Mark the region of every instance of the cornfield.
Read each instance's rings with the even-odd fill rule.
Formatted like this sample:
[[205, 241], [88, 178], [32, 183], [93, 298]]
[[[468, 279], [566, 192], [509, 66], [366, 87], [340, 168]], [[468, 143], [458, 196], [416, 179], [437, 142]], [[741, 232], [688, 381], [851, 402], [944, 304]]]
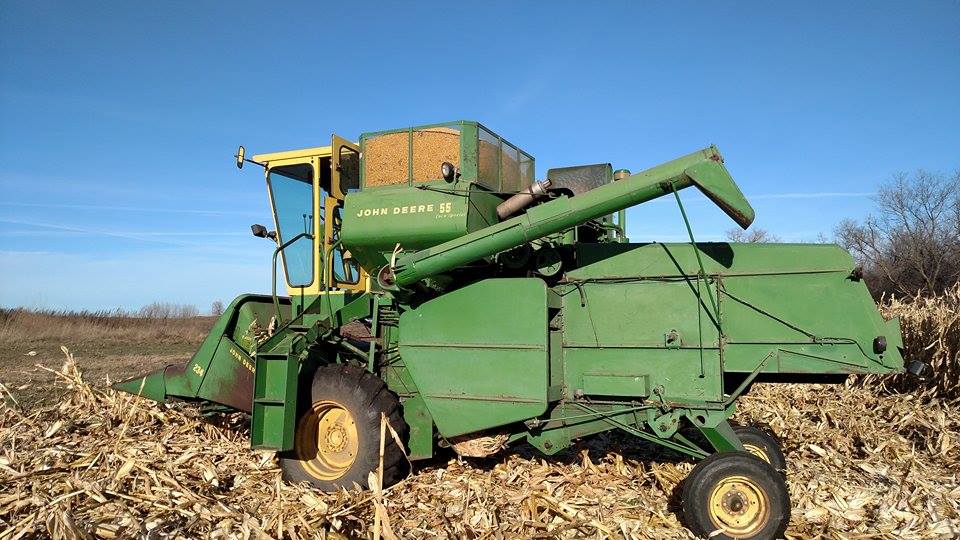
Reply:
[[[549, 459], [524, 446], [514, 446], [486, 459], [459, 458], [449, 453], [416, 468], [409, 477], [391, 488], [326, 494], [282, 482], [273, 453], [249, 451], [244, 416], [234, 415], [206, 418], [191, 406], [154, 404], [86, 382], [72, 353], [60, 370], [50, 370], [51, 386], [64, 394], [55, 404], [35, 409], [23, 409], [16, 400], [16, 391], [0, 386], [0, 540], [23, 538], [438, 538], [691, 538], [677, 520], [679, 484], [694, 464], [671, 452], [624, 435], [609, 432], [584, 441]], [[779, 436], [788, 461], [788, 483], [794, 508], [788, 533], [789, 538], [954, 538], [960, 536], [960, 410], [957, 398], [960, 287], [940, 298], [890, 299], [881, 306], [884, 315], [901, 317], [907, 357], [931, 363], [934, 374], [920, 385], [905, 377], [861, 379], [842, 385], [758, 385], [741, 400], [736, 422], [767, 427]]]
[[881, 313], [887, 318], [900, 317], [907, 360], [921, 360], [931, 367], [931, 372], [921, 381], [909, 375], [900, 375], [879, 379], [873, 376], [867, 380], [868, 384], [876, 382], [895, 391], [908, 392], [920, 389], [925, 395], [952, 400], [960, 399], [960, 282], [944, 294], [936, 297], [925, 297], [920, 295], [910, 298], [891, 298], [880, 303]]

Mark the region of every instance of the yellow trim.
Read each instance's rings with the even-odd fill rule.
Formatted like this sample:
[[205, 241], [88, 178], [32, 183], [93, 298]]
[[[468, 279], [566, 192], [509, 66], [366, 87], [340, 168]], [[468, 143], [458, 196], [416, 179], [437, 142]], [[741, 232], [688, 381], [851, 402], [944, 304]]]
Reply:
[[763, 460], [769, 464], [772, 462], [762, 447], [752, 444], [743, 444], [745, 450], [750, 453], [758, 457]]
[[730, 476], [720, 480], [713, 489], [709, 498], [709, 510], [710, 518], [714, 525], [727, 535], [734, 538], [743, 538], [752, 536], [761, 530], [770, 520], [770, 506], [767, 493], [751, 479], [744, 476]]
[[355, 152], [358, 157], [360, 156], [360, 150], [359, 146], [348, 141], [333, 133], [331, 140], [331, 191], [331, 195], [339, 200], [344, 200], [347, 194], [341, 191], [340, 170], [339, 164], [340, 162], [341, 149], [345, 147]]
[[[332, 242], [333, 223], [332, 218], [335, 207], [331, 202], [335, 202], [338, 206], [342, 207], [347, 193], [343, 193], [341, 189], [340, 170], [339, 166], [341, 149], [345, 147], [355, 152], [360, 157], [360, 150], [359, 146], [333, 133], [331, 137], [331, 196], [324, 205], [328, 213], [324, 222], [328, 224], [324, 239], [324, 254]], [[333, 277], [336, 275], [332, 273], [333, 263], [332, 257], [327, 263], [327, 268], [331, 273], [331, 283], [338, 288], [352, 291], [365, 292], [370, 290], [371, 282], [367, 273], [361, 267], [357, 283], [344, 283], [334, 282]]]
[[252, 161], [268, 164], [268, 166], [275, 166], [272, 162], [276, 161], [301, 160], [296, 162], [301, 163], [307, 161], [313, 157], [331, 157], [332, 146], [324, 146], [322, 147], [315, 147], [275, 152], [271, 153], [259, 154], [252, 157]]

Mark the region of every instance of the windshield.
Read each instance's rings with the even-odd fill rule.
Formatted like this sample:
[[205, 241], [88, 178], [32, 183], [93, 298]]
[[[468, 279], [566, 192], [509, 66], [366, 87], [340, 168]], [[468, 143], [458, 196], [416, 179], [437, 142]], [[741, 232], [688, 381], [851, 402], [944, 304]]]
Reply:
[[[281, 244], [301, 233], [313, 234], [313, 190], [312, 186], [313, 168], [307, 164], [300, 164], [270, 169], [268, 176], [268, 183], [271, 194], [278, 231], [278, 239]], [[305, 237], [301, 237], [283, 250], [282, 254], [287, 281], [290, 286], [307, 286], [313, 283], [314, 253], [312, 239]]]

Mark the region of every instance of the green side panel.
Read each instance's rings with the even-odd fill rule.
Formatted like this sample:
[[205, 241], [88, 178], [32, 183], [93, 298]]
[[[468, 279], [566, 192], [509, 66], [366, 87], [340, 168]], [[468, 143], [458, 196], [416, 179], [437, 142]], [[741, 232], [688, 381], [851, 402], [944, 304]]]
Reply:
[[[903, 361], [897, 348], [901, 340], [898, 323], [883, 321], [864, 284], [849, 277], [856, 264], [850, 255], [836, 245], [703, 243], [697, 245], [719, 303], [724, 343], [722, 358], [724, 371], [751, 372], [770, 356], [762, 371], [788, 373], [883, 373], [902, 369]], [[694, 279], [699, 270], [691, 244], [634, 244], [578, 245], [576, 256], [580, 267], [569, 272], [568, 279], [586, 282], [582, 289], [635, 287], [635, 292], [622, 292], [636, 307], [637, 315], [596, 326], [600, 345], [618, 336], [632, 346], [649, 346], [656, 341], [665, 326], [676, 326], [681, 338], [681, 350], [695, 343], [696, 313], [685, 312], [690, 304], [673, 288], [685, 283], [693, 294], [699, 283], [701, 295], [706, 299], [703, 281]], [[581, 321], [568, 326], [566, 341], [575, 346], [583, 346], [592, 338], [593, 326]], [[623, 302], [617, 303], [616, 294], [590, 293], [596, 312], [623, 311]], [[703, 317], [710, 318], [712, 309], [701, 309], [699, 317], [706, 347], [716, 347], [715, 338], [708, 339]], [[885, 337], [888, 347], [883, 354], [874, 352], [873, 342], [879, 336]], [[627, 332], [631, 323], [637, 324], [637, 330]]]
[[[626, 283], [585, 283], [578, 288], [569, 286], [562, 289], [564, 302], [564, 347], [610, 347], [630, 349], [656, 348], [661, 349], [669, 346], [680, 349], [718, 348], [719, 334], [706, 298], [706, 284], [691, 277], [689, 280], [641, 281]], [[698, 285], [703, 291], [698, 297]]]
[[431, 300], [403, 314], [400, 319], [400, 352], [406, 366], [416, 383], [441, 435], [449, 437], [495, 427], [532, 418], [545, 412], [547, 404], [548, 363], [547, 290], [542, 280], [530, 278], [512, 278], [481, 281]]
[[267, 449], [286, 450], [292, 448], [296, 417], [296, 400], [298, 369], [299, 363], [296, 357], [292, 358], [282, 354], [259, 354], [256, 359], [253, 409], [251, 419], [251, 447], [255, 449]]
[[650, 391], [649, 383], [650, 375], [620, 373], [609, 373], [593, 371], [586, 371], [581, 376], [581, 388], [586, 395], [615, 396], [650, 396]]
[[[840, 247], [830, 244], [749, 244], [727, 243], [698, 243], [706, 273], [727, 277], [737, 275], [777, 274], [832, 271], [850, 272], [856, 267], [852, 257]], [[693, 248], [689, 243], [651, 243], [647, 244], [580, 244], [576, 246], [578, 267], [567, 274], [573, 279], [625, 277], [674, 277], [685, 274], [693, 276], [700, 272]]]
[[722, 402], [722, 380], [718, 351], [709, 349], [700, 350], [640, 349], [602, 347], [598, 348], [564, 348], [564, 374], [567, 381], [568, 398], [578, 393], [605, 397], [618, 396], [630, 401], [642, 398], [660, 399], [652, 395], [656, 387], [662, 388], [663, 401], [693, 405]]
[[[756, 354], [746, 345], [777, 344], [777, 349], [789, 354], [778, 354], [778, 362], [768, 364], [766, 371], [836, 373], [886, 372], [903, 366], [896, 345], [900, 329], [889, 326], [879, 314], [864, 284], [850, 279], [847, 271], [775, 275], [734, 276], [723, 280], [720, 297], [725, 331], [730, 346], [725, 365], [729, 371], [752, 371], [757, 363]], [[888, 350], [881, 354], [873, 351], [873, 340], [879, 336], [887, 336]]]

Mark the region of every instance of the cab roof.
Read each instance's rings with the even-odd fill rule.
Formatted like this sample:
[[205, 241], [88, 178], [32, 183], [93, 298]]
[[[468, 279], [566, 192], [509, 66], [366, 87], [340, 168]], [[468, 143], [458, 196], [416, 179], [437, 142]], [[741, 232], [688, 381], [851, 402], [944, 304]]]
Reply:
[[305, 158], [314, 156], [327, 157], [331, 156], [332, 146], [323, 146], [321, 147], [314, 147], [276, 152], [255, 155], [251, 158], [256, 162], [267, 163], [274, 161]]

